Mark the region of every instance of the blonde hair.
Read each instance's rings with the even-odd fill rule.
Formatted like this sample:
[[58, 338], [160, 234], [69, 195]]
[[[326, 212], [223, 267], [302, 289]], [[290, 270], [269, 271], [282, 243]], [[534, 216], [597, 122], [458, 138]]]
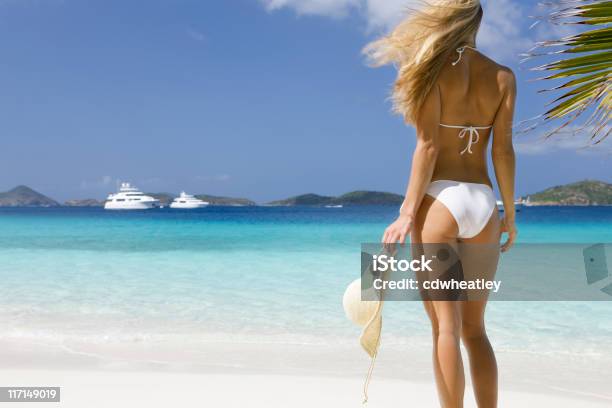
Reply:
[[388, 35], [369, 44], [363, 49], [372, 66], [380, 66], [392, 63], [398, 67], [398, 74], [392, 93], [393, 107], [395, 112], [402, 115], [407, 123], [415, 124], [419, 111], [437, 79], [442, 68], [456, 49], [474, 38], [479, 28], [483, 13], [480, 0], [440, 0], [436, 1], [423, 1], [423, 7], [416, 9]]

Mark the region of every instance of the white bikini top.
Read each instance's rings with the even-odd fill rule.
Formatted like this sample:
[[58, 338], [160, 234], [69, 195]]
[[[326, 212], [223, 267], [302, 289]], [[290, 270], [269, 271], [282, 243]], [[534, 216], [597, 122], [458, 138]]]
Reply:
[[478, 130], [484, 130], [491, 129], [492, 126], [481, 127], [471, 126], [460, 126], [448, 125], [440, 123], [439, 125], [446, 128], [461, 129], [458, 136], [463, 139], [467, 135], [469, 135], [467, 146], [459, 153], [462, 155], [466, 153], [472, 154], [472, 145], [473, 145], [479, 142], [480, 136]]
[[[478, 130], [487, 130], [492, 128], [492, 126], [462, 126], [448, 125], [440, 123], [439, 125], [446, 128], [461, 129], [458, 136], [463, 139], [467, 135], [469, 135], [468, 143], [466, 147], [459, 153], [462, 155], [466, 153], [472, 154], [472, 145], [479, 142], [480, 136]], [[460, 61], [464, 52], [468, 48], [475, 50], [477, 49], [468, 45], [464, 45], [464, 46], [457, 48], [456, 51], [459, 55], [458, 59], [452, 63], [453, 66], [457, 65]]]

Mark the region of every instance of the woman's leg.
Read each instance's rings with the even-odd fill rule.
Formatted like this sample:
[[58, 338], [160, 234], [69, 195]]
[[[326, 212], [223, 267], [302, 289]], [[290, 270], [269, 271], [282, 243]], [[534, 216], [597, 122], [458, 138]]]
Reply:
[[469, 301], [463, 302], [462, 315], [462, 325], [461, 338], [465, 347], [468, 351], [470, 370], [476, 402], [479, 408], [493, 408], [497, 407], [497, 400], [498, 376], [496, 359], [493, 350], [486, 333], [484, 319], [484, 314], [486, 305], [486, 301]]
[[[462, 325], [461, 338], [468, 352], [473, 386], [478, 408], [497, 408], [498, 386], [498, 376], [496, 359], [493, 350], [486, 333], [484, 317], [487, 299], [462, 302]], [[487, 226], [477, 237], [461, 241], [465, 244], [484, 244], [481, 252], [488, 251], [497, 251], [490, 256], [495, 256], [495, 265], [500, 251], [496, 245], [485, 245], [490, 243], [498, 244], [500, 239], [500, 223], [497, 211], [495, 211]], [[493, 278], [492, 273], [489, 279]]]
[[432, 301], [431, 304], [436, 317], [437, 325], [434, 329], [434, 364], [438, 364], [438, 369], [437, 386], [441, 404], [445, 408], [459, 408], [463, 407], [463, 401], [465, 385], [465, 378], [460, 346], [460, 336], [462, 324], [461, 319], [460, 302], [450, 301]]
[[[461, 302], [445, 301], [425, 301], [424, 305], [432, 323], [433, 345], [433, 358], [434, 370], [440, 401], [443, 408], [462, 408], [465, 384], [463, 365], [460, 350], [460, 336], [462, 324]], [[426, 196], [417, 215], [414, 229], [411, 235], [411, 242], [428, 244], [441, 243], [456, 244], [458, 231], [456, 222], [452, 215], [444, 205], [430, 196]]]

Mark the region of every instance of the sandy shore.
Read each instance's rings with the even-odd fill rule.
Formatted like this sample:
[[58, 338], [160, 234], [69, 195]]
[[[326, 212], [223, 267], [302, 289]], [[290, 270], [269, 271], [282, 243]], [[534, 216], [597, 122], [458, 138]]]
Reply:
[[[171, 344], [166, 341], [125, 343], [42, 342], [23, 339], [0, 339], [0, 386], [61, 386], [62, 407], [210, 407], [292, 407], [361, 407], [363, 382], [369, 360], [356, 344], [294, 344], [251, 342], [204, 342]], [[597, 407], [612, 406], [612, 398], [608, 381], [609, 359], [587, 359], [579, 354], [573, 357], [519, 352], [499, 352], [497, 357], [500, 367], [500, 407]], [[415, 345], [407, 348], [387, 343], [380, 351], [370, 389], [369, 407], [392, 407], [405, 400], [403, 406], [438, 407], [430, 360], [430, 350]], [[468, 379], [465, 407], [476, 407]], [[31, 404], [19, 403], [20, 408]]]
[[[55, 385], [61, 387], [61, 406], [78, 408], [87, 407], [131, 407], [138, 406], [150, 408], [175, 406], [184, 407], [221, 407], [225, 408], [262, 407], [291, 407], [295, 408], [330, 407], [361, 407], [361, 380], [354, 378], [281, 375], [244, 375], [144, 372], [116, 372], [55, 370], [29, 370], [0, 370], [0, 383], [4, 385]], [[403, 401], [402, 406], [416, 406], [420, 408], [437, 407], [434, 385], [387, 379], [380, 379], [371, 385], [369, 407], [393, 407]], [[580, 400], [561, 395], [529, 393], [513, 391], [501, 392], [500, 407], [521, 407], [534, 406], [562, 408], [566, 407], [597, 408], [611, 405], [601, 402]], [[472, 394], [468, 393], [466, 397], [466, 407], [475, 407]], [[40, 406], [20, 402], [19, 407]]]

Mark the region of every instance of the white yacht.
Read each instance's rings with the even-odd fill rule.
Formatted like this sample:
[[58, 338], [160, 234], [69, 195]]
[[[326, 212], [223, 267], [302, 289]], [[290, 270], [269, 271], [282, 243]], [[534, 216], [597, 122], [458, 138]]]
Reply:
[[201, 208], [205, 207], [209, 205], [209, 203], [204, 201], [197, 198], [192, 195], [188, 194], [183, 191], [179, 197], [175, 198], [171, 204], [170, 203], [170, 208], [177, 209], [194, 209]]
[[[515, 210], [516, 212], [520, 212], [524, 204], [524, 201], [520, 199], [516, 199], [514, 205], [515, 203]], [[498, 199], [496, 203], [499, 211], [502, 212], [505, 210], [504, 207], [503, 201], [499, 200]]]
[[139, 210], [155, 208], [159, 206], [159, 201], [153, 197], [146, 195], [129, 183], [121, 183], [120, 191], [114, 194], [109, 194], [105, 203], [104, 208], [108, 210]]

